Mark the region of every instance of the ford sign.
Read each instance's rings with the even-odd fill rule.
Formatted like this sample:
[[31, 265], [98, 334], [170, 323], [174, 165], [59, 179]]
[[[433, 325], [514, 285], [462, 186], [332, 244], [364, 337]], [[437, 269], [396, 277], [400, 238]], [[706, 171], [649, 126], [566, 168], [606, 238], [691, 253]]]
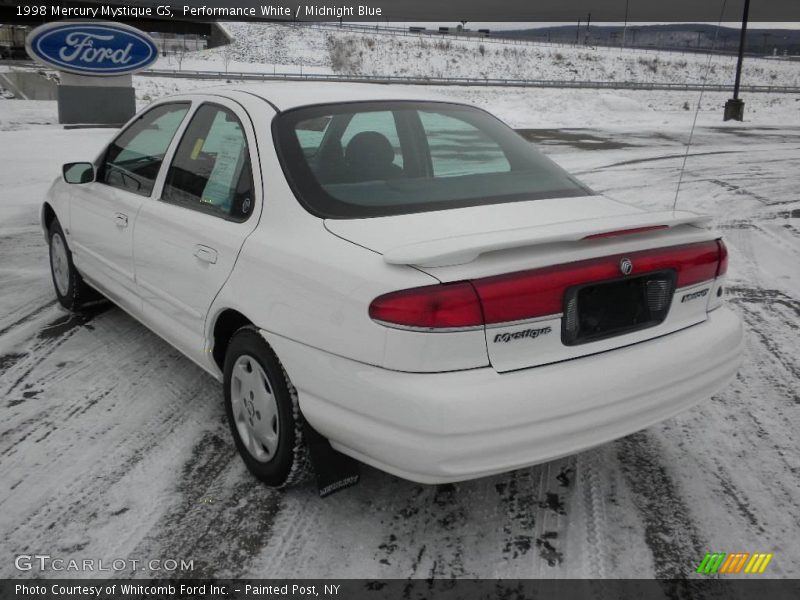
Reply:
[[94, 76], [116, 76], [134, 72], [145, 68], [155, 62], [158, 56], [158, 50], [152, 39], [142, 31], [130, 26], [116, 23], [77, 21], [62, 21], [45, 24], [33, 30], [27, 37], [26, 46], [29, 55], [44, 64], [69, 73]]

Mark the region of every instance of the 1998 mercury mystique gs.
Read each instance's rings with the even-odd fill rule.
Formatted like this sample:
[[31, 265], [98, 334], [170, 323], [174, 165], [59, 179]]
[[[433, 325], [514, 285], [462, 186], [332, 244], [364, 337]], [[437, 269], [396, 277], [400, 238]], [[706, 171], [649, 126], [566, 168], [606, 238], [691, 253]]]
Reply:
[[224, 383], [225, 404], [235, 442], [250, 471], [271, 486], [283, 486], [299, 479], [308, 461], [303, 418], [338, 451], [393, 474], [422, 483], [458, 481], [511, 470], [577, 452], [650, 426], [710, 397], [734, 375], [740, 361], [742, 324], [721, 300], [728, 253], [720, 237], [703, 226], [706, 219], [690, 212], [646, 212], [592, 192], [492, 115], [473, 107], [411, 95], [385, 85], [282, 83], [234, 86], [162, 99], [135, 116], [93, 163], [69, 163], [44, 200], [42, 219], [49, 241], [53, 280], [61, 305], [76, 310], [95, 289], [119, 305]]

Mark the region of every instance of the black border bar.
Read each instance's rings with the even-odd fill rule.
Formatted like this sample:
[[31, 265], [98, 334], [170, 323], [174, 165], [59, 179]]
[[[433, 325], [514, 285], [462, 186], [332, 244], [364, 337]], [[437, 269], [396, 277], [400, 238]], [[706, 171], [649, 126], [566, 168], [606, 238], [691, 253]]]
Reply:
[[[476, 22], [556, 22], [573, 23], [580, 19], [585, 23], [590, 14], [592, 23], [617, 22], [626, 22], [718, 22], [724, 5], [723, 21], [738, 22], [742, 15], [744, 0], [626, 0], [354, 0], [347, 1], [335, 0], [303, 0], [153, 0], [88, 0], [72, 1], [0, 0], [0, 18], [7, 23], [18, 14], [17, 7], [28, 5], [44, 5], [68, 7], [103, 6], [120, 6], [150, 8], [154, 19], [159, 7], [170, 6], [170, 17], [157, 17], [178, 20], [240, 20], [337, 21], [339, 17], [320, 13], [318, 8], [343, 9], [348, 13], [341, 18], [346, 21], [429, 21], [455, 24], [459, 21]], [[800, 22], [800, 0], [757, 0], [750, 4], [750, 22]], [[209, 9], [252, 8], [252, 16], [220, 16]], [[183, 8], [195, 9], [195, 13], [187, 12]], [[210, 11], [201, 11], [204, 6]]]

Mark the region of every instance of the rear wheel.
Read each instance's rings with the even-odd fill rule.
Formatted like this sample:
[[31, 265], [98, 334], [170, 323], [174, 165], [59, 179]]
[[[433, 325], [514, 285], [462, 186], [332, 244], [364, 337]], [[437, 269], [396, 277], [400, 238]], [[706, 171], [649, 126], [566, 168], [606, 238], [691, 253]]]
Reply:
[[75, 311], [88, 301], [97, 299], [97, 295], [92, 289], [88, 287], [74, 266], [71, 253], [67, 245], [63, 230], [57, 220], [53, 220], [49, 229], [49, 248], [51, 273], [57, 298], [61, 305], [70, 310]]
[[225, 405], [230, 428], [238, 451], [251, 473], [271, 487], [285, 487], [306, 480], [311, 472], [308, 453], [303, 434], [303, 425], [295, 389], [273, 351], [254, 327], [249, 326], [236, 331], [227, 348], [224, 370]]

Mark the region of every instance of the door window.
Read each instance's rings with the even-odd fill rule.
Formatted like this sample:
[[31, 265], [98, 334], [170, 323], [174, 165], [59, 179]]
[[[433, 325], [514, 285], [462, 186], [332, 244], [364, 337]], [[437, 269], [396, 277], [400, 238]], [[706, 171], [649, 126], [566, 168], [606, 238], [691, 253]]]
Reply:
[[165, 154], [174, 135], [189, 109], [189, 103], [159, 105], [145, 113], [112, 142], [99, 169], [98, 181], [117, 188], [141, 195], [147, 196], [151, 193]]
[[248, 218], [253, 208], [253, 189], [251, 165], [244, 130], [241, 123], [233, 112], [222, 106], [207, 104], [197, 110], [183, 136], [167, 173], [162, 200], [231, 220], [242, 221]]

